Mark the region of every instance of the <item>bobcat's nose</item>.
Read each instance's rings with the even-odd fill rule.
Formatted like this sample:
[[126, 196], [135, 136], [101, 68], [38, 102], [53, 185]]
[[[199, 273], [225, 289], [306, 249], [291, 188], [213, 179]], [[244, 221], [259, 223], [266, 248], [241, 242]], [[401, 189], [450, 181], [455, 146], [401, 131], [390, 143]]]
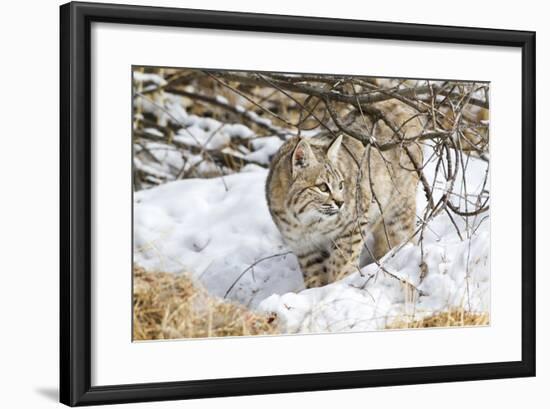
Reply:
[[335, 205], [339, 208], [341, 208], [343, 206], [344, 202], [345, 201], [338, 200], [334, 200]]

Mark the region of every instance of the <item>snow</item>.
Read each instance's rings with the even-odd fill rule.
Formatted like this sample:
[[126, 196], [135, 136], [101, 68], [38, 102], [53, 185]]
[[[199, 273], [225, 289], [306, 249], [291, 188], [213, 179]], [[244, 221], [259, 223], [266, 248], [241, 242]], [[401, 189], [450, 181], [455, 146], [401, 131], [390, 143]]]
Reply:
[[223, 104], [229, 104], [229, 102], [226, 97], [225, 97], [221, 95], [216, 95], [216, 97], [215, 97], [217, 101]]
[[[158, 125], [164, 127], [169, 123], [180, 127], [174, 138], [178, 141], [190, 146], [204, 147], [210, 149], [218, 149], [229, 144], [232, 138], [251, 139], [257, 136], [251, 129], [244, 125], [239, 123], [224, 123], [212, 118], [204, 117], [200, 117], [196, 115], [188, 114], [183, 103], [182, 97], [168, 93], [164, 93], [161, 99], [157, 97], [154, 101], [147, 96], [142, 98], [138, 98], [136, 103], [144, 112], [154, 114], [157, 118]], [[162, 137], [162, 133], [153, 128], [146, 128], [145, 131], [155, 136]], [[218, 96], [217, 99], [222, 101], [225, 97]]]
[[[272, 136], [264, 137], [258, 136], [251, 128], [239, 123], [225, 123], [212, 118], [202, 117], [188, 113], [184, 106], [184, 100], [180, 96], [164, 92], [161, 96], [147, 96], [136, 99], [136, 103], [142, 112], [155, 115], [157, 124], [161, 127], [174, 126], [177, 130], [175, 134], [169, 135], [153, 127], [145, 127], [141, 131], [157, 140], [142, 139], [133, 146], [138, 157], [136, 168], [146, 173], [146, 178], [155, 185], [177, 179], [190, 173], [201, 175], [215, 175], [233, 173], [233, 169], [225, 168], [221, 169], [219, 164], [213, 163], [208, 150], [227, 153], [252, 163], [268, 166], [271, 158], [283, 142], [279, 137]], [[136, 113], [133, 118], [144, 120], [143, 113]], [[224, 97], [219, 96], [218, 101], [224, 101]], [[181, 149], [182, 144], [191, 149]], [[144, 184], [145, 189], [151, 185]]]
[[170, 173], [171, 169], [181, 169], [184, 164], [181, 152], [173, 146], [155, 142], [148, 142], [147, 147], [148, 151], [154, 156], [157, 161], [156, 165], [157, 164], [163, 166], [163, 167], [167, 173]]
[[[490, 311], [489, 220], [488, 213], [469, 218], [469, 226], [460, 218], [454, 219], [463, 239], [459, 237], [449, 217], [443, 212], [427, 223], [423, 245], [427, 275], [421, 281], [421, 246], [410, 243], [392, 251], [381, 261], [383, 270], [373, 263], [341, 280], [321, 288], [305, 289], [296, 258], [285, 246], [268, 212], [264, 191], [267, 170], [257, 165], [247, 165], [239, 173], [211, 179], [189, 179], [170, 182], [134, 194], [134, 262], [147, 269], [179, 273], [190, 272], [205, 285], [210, 293], [236, 301], [257, 310], [276, 313], [281, 323], [283, 332], [298, 333], [380, 330], [396, 319], [412, 319], [457, 307], [482, 312]], [[253, 151], [245, 157], [259, 163], [266, 163], [282, 142], [276, 136], [251, 139]], [[483, 160], [471, 158], [468, 167], [467, 194], [475, 194], [482, 189], [487, 165]], [[418, 192], [418, 216], [422, 217], [426, 200], [421, 185]], [[458, 195], [464, 188], [459, 174], [453, 189]], [[435, 162], [426, 165], [426, 175], [434, 174]], [[441, 188], [435, 198], [442, 194], [446, 181], [442, 178], [438, 182]], [[411, 285], [421, 291], [420, 297]], [[203, 141], [209, 137], [200, 135]]]
[[241, 124], [231, 124], [223, 123], [211, 118], [204, 118], [190, 115], [185, 122], [190, 126], [181, 128], [173, 138], [177, 141], [183, 143], [189, 146], [203, 147], [207, 149], [220, 149], [228, 145], [233, 138], [249, 139], [255, 136], [255, 133], [247, 127]]
[[265, 137], [253, 139], [251, 142], [252, 147], [254, 151], [245, 155], [244, 154], [244, 158], [250, 161], [262, 164], [267, 165], [269, 164], [273, 156], [284, 142], [283, 140], [276, 136], [272, 136], [270, 137]]
[[[390, 259], [383, 260], [382, 264], [386, 270], [413, 285], [425, 295], [418, 297], [415, 290], [379, 269], [374, 262], [358, 272], [325, 287], [305, 290], [298, 294], [290, 293], [270, 296], [259, 305], [260, 310], [274, 312], [282, 319], [286, 332], [295, 333], [358, 331], [382, 329], [396, 319], [419, 318], [452, 308], [467, 308], [472, 311], [485, 312], [490, 309], [489, 232], [487, 223], [481, 232], [470, 241], [461, 242], [451, 231], [438, 241], [427, 239], [424, 244], [428, 274], [420, 284], [420, 247], [408, 243]], [[434, 224], [446, 224], [442, 215]]]
[[258, 123], [268, 126], [272, 126], [272, 122], [270, 119], [263, 117], [260, 116], [253, 111], [247, 111], [247, 116], [255, 122]]
[[[222, 178], [181, 180], [138, 192], [134, 195], [134, 262], [147, 269], [171, 272], [191, 272], [203, 282], [211, 293], [223, 297], [231, 285], [246, 268], [260, 258], [287, 252], [277, 229], [270, 217], [264, 198], [264, 187], [267, 171], [260, 167], [246, 167], [243, 172]], [[296, 259], [291, 253], [261, 262], [245, 274], [229, 294], [229, 298], [248, 305], [255, 305], [275, 292], [283, 293], [303, 289], [303, 283]]]
[[[173, 140], [191, 146], [199, 147], [209, 149], [219, 149], [229, 144], [233, 138], [250, 139], [256, 137], [255, 133], [245, 125], [237, 123], [233, 124], [229, 123], [224, 123], [212, 118], [195, 116], [188, 114], [181, 101], [181, 97], [166, 92], [164, 101], [156, 101], [154, 103], [145, 98], [140, 98], [139, 101], [144, 112], [152, 113], [156, 116], [160, 126], [166, 126], [169, 122], [180, 127]], [[159, 131], [154, 132], [153, 128], [146, 128], [145, 131], [159, 137], [164, 136]]]
[[150, 135], [155, 136], [160, 138], [164, 137], [164, 134], [162, 132], [155, 128], [144, 128], [143, 131], [144, 132]]
[[134, 71], [133, 74], [133, 80], [139, 82], [152, 82], [160, 86], [166, 85], [166, 80], [161, 76], [157, 74], [151, 73], [145, 73], [138, 71]]
[[142, 162], [138, 157], [134, 157], [134, 166], [139, 170], [143, 171], [152, 176], [153, 176], [159, 180], [166, 179], [173, 179], [172, 175], [158, 168]]

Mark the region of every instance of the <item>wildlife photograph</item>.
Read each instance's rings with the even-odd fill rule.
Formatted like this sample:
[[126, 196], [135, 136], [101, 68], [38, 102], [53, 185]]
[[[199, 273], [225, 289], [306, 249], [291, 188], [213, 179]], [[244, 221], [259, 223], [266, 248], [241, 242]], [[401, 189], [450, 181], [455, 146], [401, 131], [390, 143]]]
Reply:
[[391, 78], [363, 75], [249, 71], [148, 66], [133, 66], [131, 72], [133, 232], [132, 279], [132, 337], [133, 341], [244, 336], [266, 336], [489, 326], [491, 322], [490, 206], [490, 83], [472, 79]]

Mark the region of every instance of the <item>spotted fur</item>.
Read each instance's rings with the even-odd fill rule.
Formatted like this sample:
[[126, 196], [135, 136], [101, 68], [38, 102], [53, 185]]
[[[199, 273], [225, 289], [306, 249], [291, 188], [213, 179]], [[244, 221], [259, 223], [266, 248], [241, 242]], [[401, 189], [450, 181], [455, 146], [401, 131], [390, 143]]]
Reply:
[[[379, 259], [391, 248], [409, 238], [414, 230], [416, 209], [416, 192], [418, 177], [411, 159], [418, 164], [422, 164], [422, 154], [419, 145], [408, 144], [408, 154], [401, 146], [382, 152], [374, 148], [366, 147], [356, 139], [343, 134], [336, 136], [329, 133], [305, 139], [293, 138], [285, 142], [273, 159], [266, 185], [266, 197], [271, 214], [286, 243], [297, 257], [307, 286], [320, 286], [334, 281], [359, 268], [359, 257], [362, 252], [372, 259]], [[405, 138], [418, 135], [422, 130], [422, 124], [405, 105], [394, 101], [376, 104], [401, 131]], [[359, 131], [375, 136], [379, 144], [395, 141], [397, 137], [385, 123], [379, 121], [355, 127]], [[374, 237], [374, 245], [366, 245], [368, 235]]]

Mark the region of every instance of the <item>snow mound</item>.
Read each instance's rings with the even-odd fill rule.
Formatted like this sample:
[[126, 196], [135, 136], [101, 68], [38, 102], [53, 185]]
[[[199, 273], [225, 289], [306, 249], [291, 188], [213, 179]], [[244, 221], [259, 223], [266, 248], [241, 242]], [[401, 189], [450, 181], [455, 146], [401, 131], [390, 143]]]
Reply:
[[[229, 290], [227, 297], [247, 305], [256, 306], [263, 299], [274, 293], [283, 293], [303, 289], [303, 281], [295, 256], [288, 252], [277, 229], [272, 220], [265, 201], [264, 185], [268, 171], [258, 166], [248, 166], [239, 173], [220, 178], [206, 179], [190, 179], [167, 183], [158, 187], [137, 192], [134, 197], [134, 262], [146, 269], [177, 273], [190, 272], [200, 279], [212, 294], [224, 297]], [[254, 262], [268, 257], [251, 267]]]
[[[426, 240], [424, 244], [425, 260], [427, 268], [427, 275], [422, 279], [420, 265], [421, 259], [420, 246], [407, 244], [392, 257], [391, 253], [381, 261], [382, 269], [374, 263], [339, 281], [321, 288], [308, 289], [298, 293], [274, 294], [259, 304], [259, 310], [276, 313], [281, 320], [286, 333], [305, 333], [359, 331], [383, 329], [396, 320], [419, 319], [445, 310], [465, 308], [471, 311], [486, 312], [490, 309], [489, 239], [488, 223], [482, 230], [471, 240], [461, 241], [450, 232], [438, 241]], [[446, 222], [441, 215], [435, 224]]]
[[[199, 279], [212, 294], [233, 300], [258, 310], [276, 313], [285, 333], [359, 331], [383, 329], [395, 319], [415, 319], [452, 308], [466, 308], [473, 311], [486, 312], [490, 310], [489, 219], [487, 215], [478, 217], [475, 231], [458, 218], [453, 225], [444, 212], [429, 222], [423, 242], [425, 268], [421, 268], [421, 250], [419, 245], [409, 244], [388, 254], [381, 262], [382, 268], [373, 263], [341, 280], [321, 288], [305, 289], [297, 260], [288, 250], [270, 216], [265, 199], [265, 181], [268, 171], [256, 165], [248, 165], [239, 173], [213, 179], [189, 179], [171, 182], [134, 194], [134, 262], [147, 270], [179, 273], [189, 272]], [[469, 177], [469, 192], [476, 192], [484, 173], [482, 163], [470, 166], [479, 177]], [[265, 140], [267, 151], [272, 152], [277, 141]], [[461, 232], [462, 239], [456, 234], [457, 227]], [[424, 197], [419, 187], [419, 199]]]

